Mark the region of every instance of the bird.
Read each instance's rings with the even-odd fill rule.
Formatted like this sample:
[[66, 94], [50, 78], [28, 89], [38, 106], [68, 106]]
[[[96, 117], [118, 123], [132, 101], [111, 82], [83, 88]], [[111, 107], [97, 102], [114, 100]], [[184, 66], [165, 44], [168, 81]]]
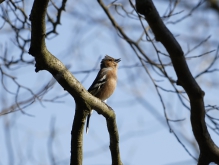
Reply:
[[[90, 87], [89, 86], [88, 92], [94, 96], [98, 98], [102, 101], [106, 102], [106, 101], [113, 93], [116, 87], [117, 83], [117, 74], [118, 64], [121, 60], [120, 58], [118, 59], [113, 59], [115, 58], [108, 56], [110, 55], [106, 55], [101, 61], [100, 65], [100, 69], [95, 79]], [[93, 111], [94, 110], [91, 110], [87, 117], [86, 132], [87, 133], [88, 133], [89, 127], [89, 123], [91, 115]]]

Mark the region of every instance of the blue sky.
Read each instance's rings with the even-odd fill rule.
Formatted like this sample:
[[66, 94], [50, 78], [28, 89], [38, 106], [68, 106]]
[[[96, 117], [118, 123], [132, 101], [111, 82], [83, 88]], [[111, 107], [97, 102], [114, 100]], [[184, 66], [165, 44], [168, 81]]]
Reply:
[[[132, 66], [140, 63], [133, 51], [125, 41], [120, 38], [102, 10], [96, 2], [86, 4], [86, 1], [68, 1], [65, 14], [63, 12], [62, 25], [58, 26], [59, 35], [46, 41], [48, 50], [58, 58], [67, 66], [69, 66], [72, 73], [95, 68], [98, 69], [100, 60], [107, 54], [116, 58], [121, 58], [120, 67], [118, 71], [118, 85], [116, 91], [110, 98], [107, 103], [115, 110], [120, 138], [120, 147], [121, 157], [124, 165], [142, 165], [146, 164], [159, 165], [166, 165], [183, 164], [192, 165], [196, 164], [170, 131], [167, 126], [162, 105], [153, 84], [146, 73], [143, 67], [138, 67], [124, 68], [124, 66]], [[24, 111], [32, 116], [26, 115], [19, 111], [0, 117], [0, 144], [1, 148], [0, 153], [1, 156], [0, 165], [23, 164], [36, 164], [47, 165], [52, 164], [50, 154], [54, 155], [56, 164], [69, 164], [70, 155], [71, 129], [74, 116], [75, 103], [73, 98], [64, 91], [57, 83], [45, 97], [46, 99], [59, 95], [67, 95], [59, 100], [59, 103], [43, 102], [36, 101]], [[84, 165], [107, 165], [111, 164], [111, 156], [109, 150], [109, 136], [106, 127], [105, 119], [95, 111], [91, 117], [89, 135], [84, 134]], [[200, 10], [187, 19], [177, 24], [167, 24], [170, 29], [177, 38], [182, 46], [184, 51], [196, 45], [195, 39], [196, 33], [203, 39], [212, 34], [209, 42], [213, 42], [216, 40], [216, 44], [207, 44], [191, 53], [191, 56], [200, 54], [207, 50], [215, 49], [218, 42], [215, 38], [218, 33], [218, 22], [214, 22], [212, 26], [197, 21], [197, 27], [191, 22], [195, 19], [200, 19], [203, 14]], [[175, 94], [165, 92], [161, 91], [162, 96], [165, 103], [167, 114], [172, 119], [185, 119], [180, 122], [172, 122], [171, 126], [182, 142], [195, 157], [197, 157], [197, 153], [193, 145], [194, 139], [190, 123], [190, 111], [183, 107], [178, 98]], [[11, 72], [21, 84], [30, 87], [33, 91], [37, 91], [53, 77], [47, 71], [34, 72], [34, 66], [25, 66]], [[218, 103], [217, 95], [218, 91], [217, 85], [214, 84], [218, 78], [218, 72], [213, 75], [207, 75], [197, 79], [206, 94], [205, 99], [206, 105], [211, 104], [213, 105]], [[112, 13], [115, 15], [116, 19], [130, 36], [137, 39], [142, 30], [138, 20], [131, 20], [126, 17], [122, 18], [115, 14], [112, 8]], [[187, 61], [193, 75], [195, 75], [206, 66], [213, 57], [214, 53], [200, 59], [194, 59]], [[0, 34], [2, 39], [1, 43], [4, 47], [6, 42], [9, 47], [10, 56], [17, 57], [18, 51], [11, 42], [14, 38], [13, 33], [9, 32], [5, 29], [1, 29]], [[73, 74], [87, 90], [97, 74], [97, 70], [88, 74]], [[8, 106], [14, 102], [14, 96], [7, 93], [1, 87], [2, 99], [1, 108]], [[158, 76], [153, 71], [149, 65], [147, 65], [154, 79], [161, 80], [160, 84], [167, 89], [172, 89], [167, 80]], [[145, 43], [144, 49], [152, 59], [156, 59], [156, 54], [150, 42]], [[164, 13], [168, 4], [155, 0], [159, 13]], [[206, 10], [205, 17], [213, 20], [217, 18], [213, 12]], [[166, 69], [172, 78], [176, 80], [176, 76], [171, 66]], [[209, 129], [214, 142], [219, 145], [218, 136]], [[21, 100], [31, 95], [28, 92], [23, 90], [19, 98]], [[15, 85], [9, 80], [7, 80], [10, 90], [15, 90]], [[55, 134], [51, 141], [51, 128], [54, 128]], [[184, 8], [178, 7], [175, 12], [185, 10], [183, 14], [187, 12]], [[31, 55], [25, 54], [25, 59], [32, 59]], [[159, 43], [157, 43], [160, 50], [165, 51]], [[169, 59], [164, 57], [163, 60], [168, 63]], [[181, 17], [181, 15], [172, 18], [173, 20]], [[30, 8], [26, 8], [27, 13], [30, 13]], [[23, 33], [28, 36], [29, 32]], [[52, 15], [54, 10], [50, 10]], [[10, 126], [6, 128], [6, 123]], [[107, 4], [109, 1], [103, 1]]]

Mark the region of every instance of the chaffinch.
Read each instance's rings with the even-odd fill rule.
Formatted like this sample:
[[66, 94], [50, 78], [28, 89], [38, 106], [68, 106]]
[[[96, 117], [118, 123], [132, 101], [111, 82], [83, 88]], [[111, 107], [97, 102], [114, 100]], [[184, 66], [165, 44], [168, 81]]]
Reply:
[[[106, 101], [113, 93], [116, 87], [117, 83], [117, 73], [118, 63], [122, 60], [120, 59], [115, 59], [107, 55], [102, 60], [100, 66], [100, 70], [97, 75], [97, 76], [92, 84], [88, 90], [92, 95], [98, 98], [102, 101], [106, 102]], [[90, 116], [91, 116], [93, 110], [92, 110], [87, 117], [86, 133], [88, 133]]]

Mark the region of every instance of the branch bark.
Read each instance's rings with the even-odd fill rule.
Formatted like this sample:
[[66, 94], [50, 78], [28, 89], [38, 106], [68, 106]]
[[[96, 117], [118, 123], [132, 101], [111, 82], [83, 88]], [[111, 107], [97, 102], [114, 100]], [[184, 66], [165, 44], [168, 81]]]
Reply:
[[90, 109], [90, 107], [84, 103], [79, 103], [79, 100], [76, 105], [74, 120], [73, 122], [71, 135], [72, 139], [71, 144], [71, 157], [70, 164], [73, 165], [82, 165], [83, 157], [83, 132], [84, 126], [86, 119], [87, 114], [88, 116], [88, 111], [86, 111]]
[[114, 111], [108, 106], [100, 100], [90, 94], [72, 74], [66, 69], [65, 65], [48, 51], [46, 45], [45, 41], [46, 31], [46, 27], [45, 18], [49, 0], [35, 0], [32, 8], [30, 17], [32, 29], [31, 34], [31, 42], [29, 52], [35, 59], [36, 63], [35, 67], [36, 67], [35, 71], [46, 70], [51, 73], [60, 85], [75, 99], [76, 105], [75, 115], [71, 135], [72, 133], [71, 150], [71, 165], [82, 165], [83, 157], [82, 155], [83, 153], [82, 147], [83, 143], [83, 130], [86, 117], [90, 109], [95, 109], [98, 113], [103, 115], [106, 119], [110, 138], [110, 148], [112, 159], [112, 165], [123, 165], [120, 158], [119, 145], [119, 138], [118, 131], [116, 123], [116, 117]]
[[207, 129], [205, 121], [205, 111], [203, 97], [204, 97], [204, 93], [199, 86], [193, 77], [189, 69], [185, 59], [184, 54], [181, 47], [167, 27], [165, 26], [156, 9], [152, 1], [153, 0], [136, 0], [136, 6], [137, 12], [145, 16], [145, 18], [152, 30], [155, 36], [156, 40], [161, 42], [164, 46], [169, 54], [173, 64], [174, 69], [178, 78], [177, 84], [183, 87], [188, 95], [190, 100], [191, 112], [191, 122], [194, 135], [198, 143], [200, 149], [200, 153], [198, 163], [198, 165], [206, 165], [212, 162], [219, 164], [219, 148], [215, 144], [211, 138]]

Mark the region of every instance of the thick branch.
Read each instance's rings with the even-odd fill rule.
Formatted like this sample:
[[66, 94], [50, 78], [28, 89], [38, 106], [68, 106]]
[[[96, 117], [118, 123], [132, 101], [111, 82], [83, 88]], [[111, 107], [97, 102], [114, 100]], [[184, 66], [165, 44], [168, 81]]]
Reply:
[[100, 100], [90, 94], [72, 74], [66, 68], [61, 61], [60, 61], [47, 50], [45, 42], [46, 26], [45, 22], [45, 18], [47, 7], [49, 0], [35, 0], [33, 6], [30, 17], [32, 27], [31, 36], [31, 43], [29, 51], [30, 54], [35, 57], [36, 63], [36, 72], [42, 70], [46, 70], [51, 73], [61, 86], [73, 96], [76, 102], [76, 107], [75, 116], [72, 129], [71, 157], [72, 165], [82, 165], [82, 151], [83, 131], [83, 127], [85, 119], [87, 112], [91, 109], [95, 109], [98, 113], [103, 115], [107, 121], [108, 130], [110, 135], [110, 149], [112, 157], [112, 165], [123, 165], [120, 159], [119, 146], [119, 139], [115, 116], [114, 111]]
[[108, 132], [110, 132], [110, 144], [109, 148], [110, 146], [112, 161], [112, 165], [122, 165], [122, 163], [120, 159], [119, 152], [119, 137], [116, 121], [116, 116], [114, 112], [113, 112], [111, 116], [110, 117], [106, 116], [105, 115], [107, 122]]
[[205, 121], [205, 112], [203, 99], [204, 93], [199, 86], [193, 77], [189, 69], [185, 60], [183, 51], [178, 43], [171, 33], [164, 24], [159, 15], [152, 1], [153, 0], [136, 0], [136, 6], [137, 10], [140, 14], [144, 15], [153, 32], [155, 36], [157, 41], [159, 41], [163, 44], [170, 56], [176, 73], [178, 78], [177, 84], [182, 86], [188, 94], [190, 100], [191, 112], [191, 120], [193, 132], [196, 139], [198, 143], [200, 149], [199, 164], [207, 164], [211, 162], [215, 162], [215, 163], [219, 164], [219, 150], [212, 140], [208, 132]]
[[82, 165], [83, 157], [83, 130], [86, 119], [88, 112], [87, 110], [87, 114], [86, 111], [87, 109], [88, 111], [90, 107], [87, 106], [86, 103], [81, 102], [77, 102], [76, 107], [74, 119], [74, 123], [73, 121], [71, 136], [72, 134], [71, 147], [71, 159], [70, 164], [73, 165]]

